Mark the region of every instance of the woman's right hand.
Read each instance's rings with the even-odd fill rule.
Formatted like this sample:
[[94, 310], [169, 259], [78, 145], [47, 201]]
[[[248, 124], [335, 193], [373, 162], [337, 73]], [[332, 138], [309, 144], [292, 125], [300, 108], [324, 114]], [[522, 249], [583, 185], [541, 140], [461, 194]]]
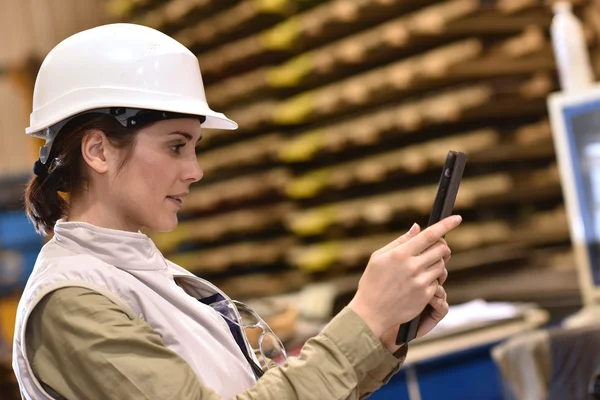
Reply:
[[380, 340], [385, 333], [413, 319], [421, 313], [434, 296], [439, 285], [438, 279], [447, 274], [444, 260], [450, 256], [450, 249], [442, 238], [449, 232], [459, 226], [462, 220], [460, 216], [451, 216], [416, 234], [411, 231], [373, 253], [363, 275], [360, 280], [356, 294], [348, 306], [363, 319]]

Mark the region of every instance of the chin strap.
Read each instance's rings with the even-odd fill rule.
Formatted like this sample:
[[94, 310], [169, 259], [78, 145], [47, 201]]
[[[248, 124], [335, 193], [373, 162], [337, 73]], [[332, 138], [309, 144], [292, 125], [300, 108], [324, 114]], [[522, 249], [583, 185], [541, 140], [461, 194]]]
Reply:
[[33, 173], [43, 181], [43, 185], [48, 185], [57, 191], [66, 192], [68, 191], [65, 185], [63, 180], [59, 174], [53, 173], [61, 164], [60, 158], [56, 158], [51, 161], [43, 164], [39, 158], [34, 164]]

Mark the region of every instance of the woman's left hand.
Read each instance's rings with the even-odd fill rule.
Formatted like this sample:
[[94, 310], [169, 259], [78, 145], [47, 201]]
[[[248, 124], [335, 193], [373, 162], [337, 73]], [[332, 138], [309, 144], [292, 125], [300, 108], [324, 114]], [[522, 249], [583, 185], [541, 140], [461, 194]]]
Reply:
[[[421, 317], [419, 327], [417, 333], [417, 338], [424, 336], [428, 333], [447, 315], [449, 308], [447, 301], [447, 295], [443, 286], [448, 276], [447, 270], [443, 270], [445, 271], [438, 281], [439, 285], [437, 290]], [[398, 332], [398, 327], [388, 332], [382, 339], [383, 344], [390, 352], [395, 353], [401, 347], [395, 344], [396, 337]], [[420, 227], [416, 226], [410, 233], [399, 238], [400, 241], [406, 241], [420, 232]], [[450, 259], [449, 256], [440, 261], [446, 265]]]

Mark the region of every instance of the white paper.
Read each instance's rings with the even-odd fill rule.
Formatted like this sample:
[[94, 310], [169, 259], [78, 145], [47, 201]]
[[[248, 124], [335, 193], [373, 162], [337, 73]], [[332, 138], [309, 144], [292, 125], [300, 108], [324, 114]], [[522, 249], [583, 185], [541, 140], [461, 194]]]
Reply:
[[514, 318], [522, 313], [523, 306], [519, 304], [504, 302], [487, 302], [481, 299], [477, 299], [466, 303], [451, 306], [447, 315], [431, 332], [439, 332], [457, 328], [459, 327]]

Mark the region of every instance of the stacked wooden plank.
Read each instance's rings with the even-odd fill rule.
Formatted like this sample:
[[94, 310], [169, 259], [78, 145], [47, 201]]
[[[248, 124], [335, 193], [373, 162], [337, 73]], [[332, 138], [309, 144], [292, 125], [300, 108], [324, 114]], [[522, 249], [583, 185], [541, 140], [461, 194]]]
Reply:
[[[453, 303], [476, 298], [547, 301], [559, 298], [579, 298], [577, 283], [546, 106], [546, 95], [558, 89], [552, 48], [548, 33], [552, 15], [550, 5], [528, 0], [436, 0], [226, 1], [174, 0], [167, 2], [141, 1], [120, 16], [159, 28], [186, 44], [198, 55], [210, 104], [241, 124], [237, 131], [207, 131], [197, 159], [205, 169], [205, 179], [196, 185], [184, 207], [181, 224], [174, 232], [153, 236], [167, 256], [199, 275], [207, 276], [237, 297], [263, 296], [296, 290], [308, 282], [359, 276], [372, 252], [408, 229], [415, 220], [425, 226], [445, 154], [450, 149], [466, 151], [470, 156], [456, 207], [466, 222], [447, 238], [453, 249], [448, 287]], [[587, 26], [590, 46], [597, 46], [595, 35], [600, 32], [595, 3], [573, 2]]]

